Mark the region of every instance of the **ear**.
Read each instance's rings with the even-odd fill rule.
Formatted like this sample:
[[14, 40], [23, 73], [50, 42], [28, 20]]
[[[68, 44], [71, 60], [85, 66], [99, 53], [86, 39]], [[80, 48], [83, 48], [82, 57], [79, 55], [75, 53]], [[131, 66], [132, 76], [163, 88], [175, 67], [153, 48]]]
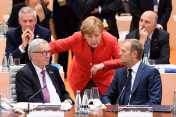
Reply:
[[31, 60], [34, 60], [35, 58], [35, 54], [34, 53], [30, 53]]
[[132, 56], [135, 58], [137, 58], [138, 52], [136, 50], [132, 52]]
[[154, 26], [155, 29], [157, 27], [157, 23], [155, 23]]

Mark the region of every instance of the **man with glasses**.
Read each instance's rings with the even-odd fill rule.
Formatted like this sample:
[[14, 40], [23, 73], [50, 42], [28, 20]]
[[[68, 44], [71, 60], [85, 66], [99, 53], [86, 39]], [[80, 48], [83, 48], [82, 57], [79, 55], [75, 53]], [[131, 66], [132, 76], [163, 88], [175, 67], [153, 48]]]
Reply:
[[20, 58], [20, 62], [21, 64], [25, 64], [30, 61], [29, 60], [27, 50], [29, 44], [33, 39], [37, 38], [41, 38], [49, 42], [51, 41], [51, 34], [50, 30], [47, 29], [43, 27], [35, 23], [37, 23], [37, 19], [36, 12], [33, 8], [28, 7], [24, 7], [20, 10], [19, 15], [19, 24], [21, 25], [7, 32], [6, 48], [5, 51], [7, 55], [8, 56], [11, 52], [13, 56], [13, 58]]
[[60, 76], [59, 72], [57, 68], [49, 64], [48, 65], [50, 58], [51, 53], [50, 48], [48, 42], [42, 39], [34, 39], [29, 45], [28, 50], [29, 58], [32, 62], [27, 63], [21, 70], [17, 72], [16, 79], [17, 102], [28, 102], [31, 96], [32, 97], [38, 90], [43, 89], [37, 95], [32, 98], [31, 98], [30, 102], [34, 102], [51, 103], [56, 103], [58, 104], [63, 102], [66, 103], [72, 103], [71, 99], [68, 93], [65, 89], [65, 86]]

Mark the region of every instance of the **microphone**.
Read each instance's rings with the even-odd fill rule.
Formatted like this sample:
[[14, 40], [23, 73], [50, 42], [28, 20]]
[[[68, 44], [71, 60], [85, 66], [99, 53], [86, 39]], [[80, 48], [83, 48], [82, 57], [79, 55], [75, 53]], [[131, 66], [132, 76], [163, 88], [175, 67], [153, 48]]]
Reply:
[[116, 105], [116, 109], [114, 110], [115, 109], [105, 111], [108, 112], [112, 112], [117, 113], [118, 111], [119, 100], [126, 87], [126, 85], [125, 85], [122, 90], [120, 94], [117, 99]]
[[33, 97], [34, 97], [41, 91], [48, 86], [45, 85], [44, 87], [39, 90], [33, 95], [29, 98], [28, 103], [28, 108], [27, 112], [29, 115], [30, 107], [29, 102], [30, 102]]
[[117, 100], [116, 105], [116, 110], [115, 108], [114, 113], [118, 113], [118, 110], [119, 100], [126, 87], [126, 85], [125, 85], [122, 90]]

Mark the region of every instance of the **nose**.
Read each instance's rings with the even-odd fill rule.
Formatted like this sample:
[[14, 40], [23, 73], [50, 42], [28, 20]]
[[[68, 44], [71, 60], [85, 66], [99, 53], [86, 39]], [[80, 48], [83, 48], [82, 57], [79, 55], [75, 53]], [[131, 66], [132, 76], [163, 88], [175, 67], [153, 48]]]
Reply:
[[26, 22], [26, 26], [29, 26], [30, 24], [30, 22]]
[[120, 51], [119, 53], [120, 57], [122, 55], [122, 51]]
[[96, 41], [96, 37], [94, 36], [93, 35], [92, 41], [95, 42]]

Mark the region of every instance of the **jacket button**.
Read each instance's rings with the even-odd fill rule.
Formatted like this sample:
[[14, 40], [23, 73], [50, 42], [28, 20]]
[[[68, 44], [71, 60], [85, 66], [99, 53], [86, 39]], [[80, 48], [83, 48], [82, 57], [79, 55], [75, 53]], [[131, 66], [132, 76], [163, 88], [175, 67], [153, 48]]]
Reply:
[[89, 64], [92, 65], [92, 63]]
[[92, 78], [92, 75], [90, 75], [90, 78]]

